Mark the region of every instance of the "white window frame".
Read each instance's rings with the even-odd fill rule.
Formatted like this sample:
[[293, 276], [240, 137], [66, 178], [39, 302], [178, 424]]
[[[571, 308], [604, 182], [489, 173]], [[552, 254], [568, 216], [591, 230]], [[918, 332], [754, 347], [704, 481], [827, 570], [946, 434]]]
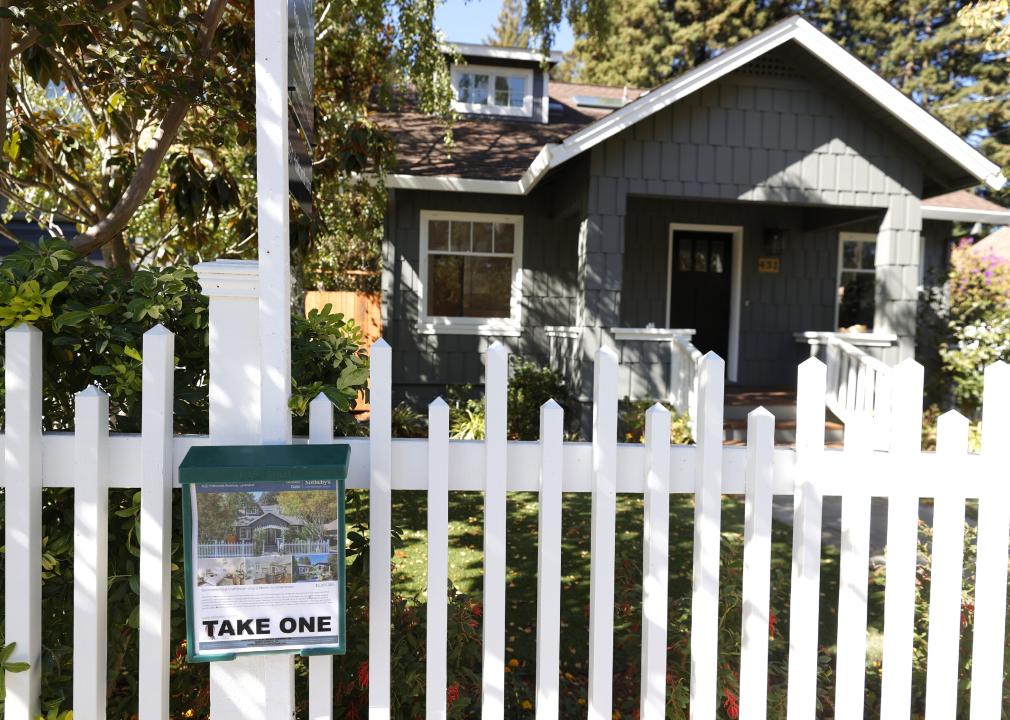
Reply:
[[[845, 242], [872, 243], [876, 245], [878, 240], [878, 234], [870, 232], [863, 232], [839, 231], [836, 280], [834, 291], [834, 328], [836, 332], [839, 328], [840, 301], [838, 290], [841, 286], [841, 280], [843, 272], [852, 272], [876, 275], [876, 266], [872, 269], [847, 269], [843, 268]], [[868, 332], [874, 332], [874, 327], [869, 327]], [[875, 316], [876, 314], [876, 296], [875, 298]]]
[[[533, 117], [533, 88], [534, 74], [532, 69], [524, 68], [512, 68], [476, 65], [464, 65], [454, 64], [451, 69], [451, 82], [454, 96], [453, 105], [454, 110], [462, 113], [525, 117]], [[504, 107], [489, 103], [465, 103], [458, 100], [458, 81], [461, 74], [483, 74], [489, 76], [489, 98], [493, 100], [494, 96], [495, 80], [497, 76], [523, 77], [525, 85], [525, 89], [522, 108]]]
[[[422, 334], [458, 334], [518, 337], [521, 332], [522, 300], [522, 274], [523, 216], [519, 215], [425, 210], [420, 211], [420, 248], [418, 290], [418, 332]], [[512, 277], [510, 297], [510, 318], [457, 317], [453, 316], [430, 316], [427, 311], [428, 248], [429, 244], [428, 231], [431, 220], [450, 220], [476, 222], [509, 223], [515, 227], [512, 261]]]

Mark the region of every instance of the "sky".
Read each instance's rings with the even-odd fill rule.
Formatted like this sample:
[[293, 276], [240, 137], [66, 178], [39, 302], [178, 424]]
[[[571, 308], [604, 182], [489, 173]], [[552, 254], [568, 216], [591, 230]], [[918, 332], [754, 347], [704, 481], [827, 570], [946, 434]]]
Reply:
[[[501, 5], [501, 0], [447, 0], [436, 10], [436, 26], [443, 31], [445, 38], [450, 41], [480, 43], [489, 35], [498, 15]], [[556, 33], [553, 50], [565, 51], [570, 50], [574, 42], [573, 34], [567, 22], [563, 22]]]

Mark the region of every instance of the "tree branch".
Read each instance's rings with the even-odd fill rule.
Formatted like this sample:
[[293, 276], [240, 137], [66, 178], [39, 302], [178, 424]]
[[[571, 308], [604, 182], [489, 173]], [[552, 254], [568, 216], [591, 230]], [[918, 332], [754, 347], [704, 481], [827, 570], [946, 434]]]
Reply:
[[[152, 143], [144, 152], [135, 172], [122, 196], [113, 208], [100, 220], [75, 237], [70, 243], [75, 252], [85, 255], [102, 246], [125, 229], [130, 219], [144, 200], [170, 147], [174, 142], [192, 104], [193, 99], [178, 99], [171, 103], [162, 120]], [[203, 29], [198, 43], [200, 60], [206, 60], [210, 54], [214, 36], [220, 24], [227, 2], [223, 0], [211, 0], [204, 18]]]
[[[1, 149], [6, 137], [7, 113], [7, 104], [6, 100], [11, 58], [11, 45], [12, 41], [11, 30], [11, 20], [3, 17], [0, 21], [0, 147]], [[0, 0], [0, 8], [6, 9], [8, 5], [8, 0]]]
[[[39, 40], [41, 33], [37, 28], [33, 28], [20, 37], [20, 41], [12, 47], [11, 56], [16, 57], [35, 45]], [[134, 0], [118, 0], [115, 2], [111, 3], [103, 9], [103, 13], [118, 13], [130, 5]], [[74, 20], [63, 20], [57, 23], [57, 26], [62, 28], [69, 27], [81, 24], [81, 22]]]

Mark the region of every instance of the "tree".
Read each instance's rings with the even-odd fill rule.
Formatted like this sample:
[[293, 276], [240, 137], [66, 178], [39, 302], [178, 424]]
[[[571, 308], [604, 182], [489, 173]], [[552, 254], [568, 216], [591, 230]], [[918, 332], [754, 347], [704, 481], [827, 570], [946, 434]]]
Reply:
[[958, 20], [968, 29], [986, 36], [986, 50], [997, 53], [1010, 53], [1010, 0], [982, 0], [964, 7], [958, 12]]
[[[910, 97], [937, 116], [961, 136], [977, 141], [981, 149], [998, 164], [1010, 165], [1010, 104], [1007, 97], [1008, 63], [1000, 61], [999, 38], [1010, 32], [1005, 25], [960, 23], [958, 4], [937, 0], [904, 0], [884, 4], [873, 0], [828, 0], [824, 2], [773, 0], [761, 3], [723, 0], [702, 3], [660, 2], [653, 0], [616, 0], [611, 7], [611, 32], [593, 40], [577, 22], [575, 47], [561, 70], [581, 82], [650, 88], [667, 81], [793, 14], [803, 16]], [[979, 5], [1005, 7], [1007, 0], [993, 0]]]
[[491, 35], [485, 38], [485, 43], [489, 45], [508, 47], [529, 48], [532, 38], [529, 31], [525, 26], [523, 4], [522, 0], [502, 0], [501, 8], [496, 22], [492, 29]]

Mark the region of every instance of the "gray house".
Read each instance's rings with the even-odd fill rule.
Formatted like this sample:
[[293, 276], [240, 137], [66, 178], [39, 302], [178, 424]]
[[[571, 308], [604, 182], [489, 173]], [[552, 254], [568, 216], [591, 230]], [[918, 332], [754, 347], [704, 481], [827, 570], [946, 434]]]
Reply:
[[962, 190], [983, 183], [998, 189], [1005, 182], [999, 168], [805, 20], [793, 17], [650, 92], [551, 82], [543, 67], [557, 61], [523, 50], [456, 45], [466, 63], [451, 66], [459, 118], [451, 149], [442, 144], [444, 128], [411, 107], [378, 115], [398, 142], [398, 167], [386, 180], [390, 196], [384, 252], [383, 326], [394, 353], [394, 380], [402, 394], [428, 399], [447, 383], [482, 382], [482, 354], [493, 340], [505, 341], [514, 353], [562, 367], [588, 397], [593, 353], [604, 343], [619, 349], [625, 394], [657, 397], [672, 392], [674, 354], [685, 348], [717, 352], [726, 359], [728, 380], [741, 386], [786, 387], [795, 382], [795, 362], [808, 354], [807, 343], [834, 332], [890, 363], [913, 355], [917, 291], [928, 267], [944, 264], [952, 222], [1005, 222], [1010, 213]]

